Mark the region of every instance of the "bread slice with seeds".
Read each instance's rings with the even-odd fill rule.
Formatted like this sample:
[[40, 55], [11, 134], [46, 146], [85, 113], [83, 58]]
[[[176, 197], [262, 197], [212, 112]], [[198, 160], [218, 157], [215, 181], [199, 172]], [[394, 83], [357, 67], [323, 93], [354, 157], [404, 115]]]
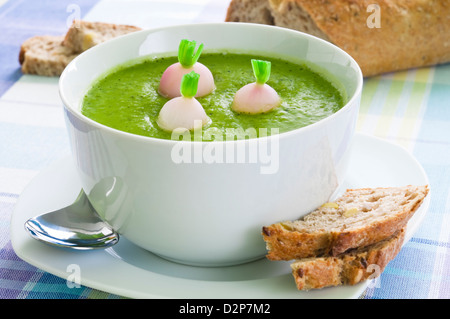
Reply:
[[428, 185], [420, 186], [409, 185], [401, 187], [348, 189], [343, 195], [333, 202], [326, 203], [312, 212], [295, 221], [287, 221], [275, 223], [271, 225], [263, 227], [262, 232], [268, 251], [267, 258], [271, 260], [288, 260], [326, 256], [336, 256], [345, 252], [350, 249], [364, 247], [378, 242], [390, 237], [405, 226], [424, 200], [429, 191]]
[[354, 285], [368, 279], [375, 279], [382, 273], [389, 262], [395, 258], [400, 251], [405, 238], [405, 229], [401, 229], [392, 236], [375, 244], [353, 250], [335, 257], [331, 256], [326, 257], [308, 258], [295, 261], [291, 265], [292, 273], [298, 290], [320, 289], [326, 287], [344, 285]]

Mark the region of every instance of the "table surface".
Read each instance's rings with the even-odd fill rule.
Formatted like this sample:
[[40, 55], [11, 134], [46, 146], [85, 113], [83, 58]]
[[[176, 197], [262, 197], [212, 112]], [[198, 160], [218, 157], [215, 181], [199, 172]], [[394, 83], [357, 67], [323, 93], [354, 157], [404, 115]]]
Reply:
[[[22, 75], [18, 61], [18, 54], [21, 43], [31, 36], [48, 34], [55, 35], [65, 34], [68, 24], [75, 16], [90, 21], [98, 21], [136, 25], [145, 28], [175, 24], [224, 21], [229, 0], [146, 0], [66, 0], [62, 1], [0, 0], [0, 299], [38, 298], [42, 299], [117, 298], [123, 297], [83, 286], [77, 288], [69, 287], [65, 279], [49, 274], [21, 260], [15, 253], [11, 244], [9, 227], [14, 208], [23, 190], [37, 174], [56, 161], [71, 154], [57, 87], [58, 78]], [[377, 299], [408, 298], [436, 298], [445, 299], [450, 297], [450, 64], [409, 70], [365, 79], [357, 131], [382, 138], [403, 147], [419, 161], [428, 176], [432, 193], [427, 216], [414, 235], [380, 277], [381, 284], [370, 286], [359, 298]]]

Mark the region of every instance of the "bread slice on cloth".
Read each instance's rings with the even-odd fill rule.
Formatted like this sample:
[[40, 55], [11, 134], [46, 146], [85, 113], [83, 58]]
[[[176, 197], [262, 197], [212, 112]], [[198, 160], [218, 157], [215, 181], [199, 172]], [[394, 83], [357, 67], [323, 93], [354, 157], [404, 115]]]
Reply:
[[351, 55], [361, 67], [364, 76], [369, 76], [406, 69], [445, 63], [450, 61], [450, 25], [449, 21], [450, 9], [449, 1], [431, 0], [427, 1], [421, 0], [400, 1], [386, 0], [373, 1], [368, 0], [232, 0], [228, 8], [226, 22], [244, 22], [261, 23], [289, 28], [311, 34], [333, 43]]
[[399, 230], [404, 228], [409, 220], [419, 207], [429, 192], [428, 186], [419, 186], [409, 185], [401, 187], [349, 189], [343, 195], [333, 202], [325, 204], [298, 220], [279, 222], [262, 228], [262, 234], [268, 250], [267, 258], [271, 260], [291, 260], [311, 257], [336, 256], [349, 250], [374, 244], [392, 236]]
[[100, 22], [94, 22], [79, 20], [74, 20], [71, 26], [68, 30], [63, 41], [63, 45], [75, 52], [80, 53], [98, 44], [119, 36], [134, 32], [141, 30], [139, 27], [128, 25], [115, 24]]
[[396, 232], [393, 236], [374, 244], [361, 248], [356, 249], [335, 257], [330, 256], [328, 257], [306, 258], [295, 261], [291, 264], [292, 273], [298, 290], [320, 289], [326, 287], [344, 285], [354, 285], [368, 279], [375, 279], [383, 272], [387, 264], [396, 257], [401, 249], [405, 235], [405, 230], [403, 229]]
[[126, 25], [121, 25], [99, 22], [91, 22], [79, 20], [74, 20], [66, 35], [56, 36], [45, 35], [32, 37], [28, 39], [22, 44], [19, 55], [19, 62], [21, 66], [22, 73], [27, 74], [33, 74], [45, 76], [60, 76], [65, 67], [79, 54], [95, 45], [108, 40], [128, 33], [137, 31], [142, 29], [137, 27]]
[[62, 44], [65, 36], [53, 36], [45, 35], [43, 36], [36, 36], [28, 39], [22, 44], [19, 55], [19, 61], [21, 65], [21, 69], [24, 74], [36, 74], [46, 76], [59, 76], [68, 64], [70, 62], [78, 55]]

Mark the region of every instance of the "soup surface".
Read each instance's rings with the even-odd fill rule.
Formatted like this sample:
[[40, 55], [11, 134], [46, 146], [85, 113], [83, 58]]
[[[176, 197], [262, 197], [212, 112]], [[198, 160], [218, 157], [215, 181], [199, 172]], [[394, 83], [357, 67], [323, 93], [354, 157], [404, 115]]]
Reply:
[[[306, 66], [283, 60], [256, 55], [229, 53], [203, 53], [198, 61], [207, 66], [211, 71], [214, 77], [216, 88], [210, 95], [198, 99], [212, 122], [198, 134], [191, 134], [190, 139], [202, 139], [203, 141], [251, 138], [289, 131], [314, 123], [338, 111], [345, 102], [339, 90], [329, 81]], [[139, 60], [135, 63], [116, 68], [95, 82], [84, 97], [82, 104], [82, 113], [93, 120], [110, 127], [133, 134], [164, 139], [173, 139], [172, 133], [160, 129], [157, 124], [159, 111], [167, 100], [158, 93], [159, 81], [165, 69], [170, 65], [177, 62], [177, 57], [165, 57], [155, 59]], [[230, 109], [234, 95], [242, 86], [255, 81], [250, 59], [258, 59], [271, 61], [271, 75], [267, 83], [277, 91], [282, 101], [279, 107], [269, 112], [255, 115], [237, 113]]]

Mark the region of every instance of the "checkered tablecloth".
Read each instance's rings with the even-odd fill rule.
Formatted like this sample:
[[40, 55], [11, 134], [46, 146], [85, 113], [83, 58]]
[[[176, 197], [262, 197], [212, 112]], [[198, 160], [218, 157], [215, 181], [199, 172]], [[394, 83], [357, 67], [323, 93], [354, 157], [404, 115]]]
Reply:
[[[148, 28], [173, 24], [224, 21], [228, 0], [58, 0], [0, 0], [0, 299], [40, 298], [122, 298], [115, 295], [86, 287], [69, 288], [65, 280], [45, 272], [21, 260], [12, 249], [9, 227], [14, 207], [24, 188], [38, 173], [56, 160], [65, 157], [70, 153], [57, 86], [57, 78], [22, 75], [18, 61], [18, 54], [21, 43], [30, 36], [48, 34], [58, 35], [64, 34], [72, 18], [78, 16], [86, 20], [130, 24]], [[431, 184], [432, 196], [427, 216], [412, 239], [405, 245], [398, 256], [390, 263], [381, 276], [380, 284], [367, 289], [360, 298], [450, 298], [450, 73], [450, 64], [434, 67], [411, 70], [365, 79], [360, 115], [357, 127], [358, 131], [383, 138], [404, 147], [414, 155], [426, 171]]]

